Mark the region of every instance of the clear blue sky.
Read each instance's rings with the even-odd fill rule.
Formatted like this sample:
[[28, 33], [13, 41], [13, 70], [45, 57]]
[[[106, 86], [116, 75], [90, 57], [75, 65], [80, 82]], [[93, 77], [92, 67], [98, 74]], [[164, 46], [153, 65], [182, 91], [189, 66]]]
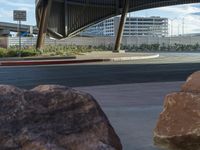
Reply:
[[[195, 33], [199, 32], [200, 34], [200, 4], [189, 4], [187, 5], [181, 5], [168, 7], [164, 7], [153, 9], [146, 10], [134, 12], [135, 13], [131, 13], [132, 16], [157, 16], [166, 17], [172, 19], [174, 19], [173, 24], [174, 31], [173, 35], [178, 33], [178, 26], [180, 34], [182, 31], [183, 17], [184, 19], [184, 27], [185, 33]], [[0, 0], [0, 21], [3, 22], [13, 22], [13, 18], [12, 13], [13, 15], [13, 10], [27, 10], [27, 13], [28, 17], [26, 22], [23, 23], [28, 24], [34, 25], [36, 24], [35, 19], [35, 0]], [[171, 20], [170, 23], [171, 25]]]

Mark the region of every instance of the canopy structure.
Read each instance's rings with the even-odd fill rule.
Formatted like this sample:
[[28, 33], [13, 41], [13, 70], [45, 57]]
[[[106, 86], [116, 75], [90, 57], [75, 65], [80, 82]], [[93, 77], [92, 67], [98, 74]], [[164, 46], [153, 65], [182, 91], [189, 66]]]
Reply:
[[[92, 25], [102, 21], [110, 17], [122, 14], [124, 9], [124, 13], [140, 10], [158, 7], [165, 6], [175, 5], [180, 4], [195, 3], [200, 2], [200, 0], [40, 0], [36, 0], [36, 14], [37, 24], [41, 31], [42, 29], [41, 35], [46, 30], [51, 36], [55, 38], [60, 39], [73, 36], [84, 29]], [[127, 12], [124, 6], [127, 1], [128, 1], [127, 6]]]

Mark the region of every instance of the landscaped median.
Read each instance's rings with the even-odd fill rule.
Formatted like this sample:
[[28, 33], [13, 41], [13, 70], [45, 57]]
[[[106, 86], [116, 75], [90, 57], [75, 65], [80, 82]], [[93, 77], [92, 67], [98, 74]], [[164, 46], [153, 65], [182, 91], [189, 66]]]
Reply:
[[102, 61], [106, 61], [108, 60], [96, 59], [88, 59], [78, 60], [76, 59], [76, 55], [82, 55], [87, 52], [97, 51], [101, 51], [104, 49], [87, 46], [78, 46], [70, 45], [72, 46], [59, 45], [53, 46], [49, 45], [51, 46], [46, 46], [45, 49], [41, 50], [37, 50], [33, 47], [23, 47], [20, 51], [17, 46], [11, 47], [8, 49], [0, 48], [0, 65], [3, 66], [13, 66], [32, 65], [43, 65], [62, 64], [66, 64], [83, 63], [98, 62]]
[[88, 63], [104, 62], [113, 61], [129, 61], [141, 59], [148, 59], [155, 58], [159, 57], [159, 54], [149, 53], [136, 53], [131, 52], [121, 53], [113, 53], [111, 49], [110, 48], [106, 49], [105, 47], [79, 46], [71, 46], [58, 45], [54, 46], [48, 46], [43, 50], [37, 50], [32, 47], [25, 47], [21, 50], [18, 50], [18, 47], [12, 47], [8, 49], [6, 49], [0, 48], [0, 66], [16, 66], [37, 65], [50, 65], [67, 64]]
[[112, 53], [111, 51], [109, 52], [96, 52], [86, 53], [83, 55], [79, 55], [72, 59], [69, 58], [71, 57], [53, 57], [46, 59], [44, 58], [43, 60], [40, 56], [40, 59], [35, 59], [31, 60], [31, 58], [27, 59], [19, 59], [1, 60], [0, 63], [1, 66], [18, 66], [37, 65], [52, 65], [71, 64], [92, 63], [105, 62], [109, 62], [130, 61], [141, 59], [150, 59], [159, 57], [159, 54], [141, 53]]
[[53, 46], [49, 45], [51, 46], [47, 46], [42, 50], [36, 50], [34, 46], [26, 47], [22, 47], [21, 51], [20, 49], [19, 51], [19, 47], [15, 46], [11, 47], [7, 49], [3, 48], [0, 48], [0, 58], [15, 57], [50, 57], [54, 56], [65, 57], [70, 57], [78, 55], [80, 55], [83, 53], [95, 51], [103, 51], [103, 49], [99, 47], [83, 46], [78, 46], [70, 45], [72, 46], [59, 45]]

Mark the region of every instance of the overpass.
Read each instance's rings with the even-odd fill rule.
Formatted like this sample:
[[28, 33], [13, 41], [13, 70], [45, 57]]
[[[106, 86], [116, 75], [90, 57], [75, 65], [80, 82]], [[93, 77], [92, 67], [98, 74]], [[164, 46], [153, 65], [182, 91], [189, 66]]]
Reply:
[[[19, 25], [14, 23], [0, 22], [0, 35], [10, 34], [9, 33], [11, 32], [9, 31], [14, 32], [18, 32], [19, 30]], [[27, 32], [29, 33], [30, 31], [30, 27], [32, 26], [28, 25], [21, 25], [21, 29], [20, 32]], [[37, 34], [38, 32], [38, 30], [36, 26], [33, 26], [33, 34]]]
[[108, 18], [122, 14], [118, 35], [116, 39], [116, 45], [115, 49], [118, 49], [121, 39], [124, 25], [127, 13], [129, 12], [158, 7], [165, 6], [176, 5], [181, 4], [196, 3], [200, 2], [200, 0], [36, 0], [36, 16], [37, 24], [40, 30], [38, 38], [37, 48], [41, 48], [44, 41], [44, 38], [46, 31], [55, 38], [60, 39], [68, 37], [71, 37], [75, 35], [79, 32], [88, 27], [104, 20]]

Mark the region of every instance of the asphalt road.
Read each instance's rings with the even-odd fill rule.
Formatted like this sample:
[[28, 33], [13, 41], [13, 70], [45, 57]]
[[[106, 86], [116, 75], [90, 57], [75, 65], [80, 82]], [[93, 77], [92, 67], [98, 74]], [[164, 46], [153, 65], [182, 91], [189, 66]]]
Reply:
[[11, 67], [4, 67], [0, 68], [0, 84], [10, 84], [18, 86], [24, 88], [31, 88], [39, 84], [59, 84], [68, 86], [73, 87], [90, 86], [97, 85], [106, 85], [117, 84], [134, 83], [157, 82], [182, 81], [186, 80], [187, 76], [195, 71], [200, 70], [200, 63], [170, 63], [168, 64], [108, 64], [103, 64], [81, 65], [76, 65], [54, 66], [45, 66]]
[[[111, 123], [120, 137], [124, 150], [158, 150], [158, 148], [153, 145], [153, 130], [155, 127], [159, 114], [162, 110], [163, 101], [165, 95], [174, 91], [179, 91], [183, 82], [169, 82], [172, 81], [185, 81], [190, 74], [200, 69], [200, 54], [186, 54], [184, 55], [174, 54], [162, 54], [158, 59], [144, 60], [140, 60], [133, 62], [115, 62], [91, 64], [72, 65], [52, 66], [38, 66], [16, 67], [0, 67], [0, 84], [10, 84], [29, 89], [39, 84], [59, 84], [74, 87], [79, 90], [87, 92], [93, 95], [97, 100], [108, 117]], [[141, 84], [129, 84], [131, 83], [143, 83]]]

